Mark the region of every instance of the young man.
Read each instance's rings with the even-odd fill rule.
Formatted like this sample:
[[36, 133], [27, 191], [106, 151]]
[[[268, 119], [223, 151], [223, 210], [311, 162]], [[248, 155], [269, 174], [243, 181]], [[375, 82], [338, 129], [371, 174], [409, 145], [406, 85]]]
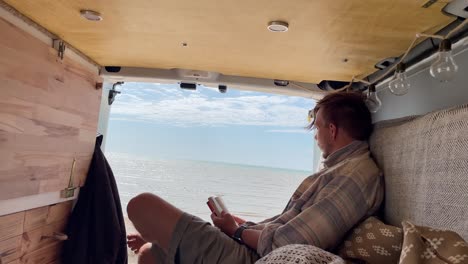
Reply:
[[129, 217], [141, 235], [129, 235], [129, 245], [132, 249], [140, 252], [140, 263], [252, 263], [277, 248], [291, 244], [309, 244], [326, 250], [337, 246], [348, 231], [362, 219], [374, 213], [381, 204], [383, 197], [383, 179], [378, 168], [370, 156], [367, 141], [372, 131], [371, 116], [360, 94], [352, 93], [333, 93], [320, 100], [314, 109], [314, 119], [308, 128], [316, 130], [315, 138], [323, 154], [323, 169], [305, 179], [296, 190], [282, 213], [259, 223], [245, 222], [227, 213], [221, 217], [211, 216], [215, 227], [194, 216], [181, 211], [157, 196], [149, 193], [140, 194], [129, 202], [127, 209]]

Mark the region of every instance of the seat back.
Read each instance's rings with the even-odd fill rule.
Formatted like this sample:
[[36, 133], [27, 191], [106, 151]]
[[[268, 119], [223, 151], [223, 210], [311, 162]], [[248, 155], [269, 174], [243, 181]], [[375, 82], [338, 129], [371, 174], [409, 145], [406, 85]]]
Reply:
[[379, 122], [375, 125], [375, 129], [370, 141], [371, 152], [385, 175], [385, 203], [384, 213], [386, 222], [392, 225], [401, 226], [401, 221], [410, 220], [417, 224], [438, 228], [450, 229], [460, 234], [464, 239], [468, 241], [468, 104], [456, 107], [434, 112], [421, 116]]

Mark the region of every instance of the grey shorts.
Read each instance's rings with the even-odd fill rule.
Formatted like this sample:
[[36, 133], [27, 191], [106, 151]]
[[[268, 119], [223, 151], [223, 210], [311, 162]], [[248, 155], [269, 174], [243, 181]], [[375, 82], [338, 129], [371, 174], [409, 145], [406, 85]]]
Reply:
[[184, 213], [176, 225], [167, 253], [156, 244], [153, 244], [151, 250], [156, 259], [156, 263], [179, 263], [183, 264], [188, 263], [206, 263], [210, 264], [223, 263], [233, 264], [238, 263], [246, 264], [253, 263], [260, 258], [257, 253], [244, 245], [238, 243], [215, 227], [199, 218], [190, 214]]

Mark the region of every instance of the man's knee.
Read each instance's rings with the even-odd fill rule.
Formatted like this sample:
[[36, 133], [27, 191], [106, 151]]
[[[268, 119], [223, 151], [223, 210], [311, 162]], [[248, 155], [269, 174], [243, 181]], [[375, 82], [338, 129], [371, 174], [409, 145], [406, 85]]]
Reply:
[[182, 215], [183, 212], [173, 206], [156, 195], [149, 193], [143, 193], [138, 195], [130, 200], [127, 206], [128, 217], [146, 242], [157, 243], [163, 248], [167, 250], [175, 226], [178, 220]]
[[155, 259], [152, 252], [151, 251], [151, 245], [149, 242], [141, 247], [139, 252], [138, 255], [138, 264], [155, 264]]
[[146, 210], [148, 210], [148, 205], [149, 207], [152, 202], [153, 206], [155, 202], [161, 201], [161, 198], [153, 194], [149, 193], [143, 193], [136, 196], [130, 200], [127, 206], [127, 212], [129, 219], [133, 221], [139, 215]]

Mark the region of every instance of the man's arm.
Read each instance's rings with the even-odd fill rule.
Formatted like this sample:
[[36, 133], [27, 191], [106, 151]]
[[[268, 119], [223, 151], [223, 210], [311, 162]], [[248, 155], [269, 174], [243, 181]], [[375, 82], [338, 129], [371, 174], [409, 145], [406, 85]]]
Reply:
[[255, 250], [257, 250], [257, 247], [260, 236], [262, 231], [260, 230], [249, 229], [245, 229], [242, 234], [242, 239], [245, 244], [251, 248]]
[[[231, 237], [233, 236], [235, 232], [239, 227], [239, 225], [233, 216], [234, 215], [222, 213], [224, 214], [220, 217], [218, 217], [214, 214], [211, 215], [212, 220], [214, 225], [227, 235]], [[246, 245], [251, 248], [256, 250], [259, 238], [262, 231], [261, 230], [257, 230], [245, 229], [242, 234], [242, 239]]]
[[[356, 224], [361, 219], [369, 212], [369, 205], [368, 200], [374, 200], [380, 189], [380, 178], [366, 185], [356, 181], [354, 177], [336, 176], [321, 190], [323, 194], [316, 202], [311, 204], [306, 208], [303, 207], [296, 215], [294, 211], [284, 214], [285, 218], [283, 222], [271, 223], [265, 226], [258, 241], [257, 250], [260, 256], [264, 256], [276, 248], [286, 245], [293, 244], [307, 244], [326, 249], [335, 246], [340, 238]], [[295, 217], [288, 217], [289, 213]]]

